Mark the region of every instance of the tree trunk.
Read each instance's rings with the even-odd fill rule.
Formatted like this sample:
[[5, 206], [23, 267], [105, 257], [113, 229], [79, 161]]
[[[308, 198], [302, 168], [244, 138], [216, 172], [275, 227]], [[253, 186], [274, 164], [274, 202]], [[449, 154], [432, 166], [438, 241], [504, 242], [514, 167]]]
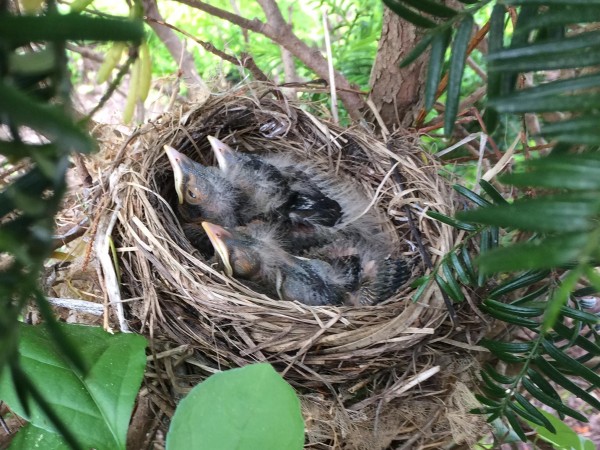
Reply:
[[413, 123], [423, 98], [426, 72], [426, 59], [422, 56], [407, 67], [403, 68], [398, 67], [400, 62], [423, 36], [423, 31], [418, 29], [392, 12], [384, 6], [383, 26], [376, 59], [371, 75], [371, 99], [379, 111], [383, 121], [390, 131], [396, 126], [408, 127]]

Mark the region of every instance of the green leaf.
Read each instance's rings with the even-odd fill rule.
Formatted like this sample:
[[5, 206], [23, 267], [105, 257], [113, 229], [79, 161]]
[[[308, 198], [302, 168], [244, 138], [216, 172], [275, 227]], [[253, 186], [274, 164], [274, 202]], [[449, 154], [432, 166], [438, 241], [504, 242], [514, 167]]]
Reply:
[[555, 359], [558, 363], [572, 371], [580, 377], [588, 381], [595, 386], [600, 386], [600, 376], [590, 369], [564, 353], [547, 340], [543, 340], [542, 344], [548, 355]]
[[466, 271], [472, 283], [475, 284], [477, 283], [477, 275], [474, 269], [472, 260], [468, 250], [464, 245], [461, 250], [461, 255], [463, 263], [464, 261]]
[[493, 206], [457, 213], [456, 218], [460, 220], [530, 231], [550, 232], [555, 231], [561, 232], [588, 231], [592, 226], [592, 218], [600, 212], [600, 196], [580, 192], [576, 193], [542, 197], [535, 199], [516, 200], [513, 204]]
[[458, 111], [462, 79], [467, 55], [467, 50], [473, 28], [474, 20], [472, 15], [468, 14], [463, 17], [460, 23], [453, 42], [451, 52], [447, 94], [446, 109], [444, 115], [444, 129], [446, 135], [451, 135]]
[[542, 357], [535, 358], [535, 363], [537, 366], [548, 378], [583, 400], [596, 409], [600, 410], [600, 401], [583, 389], [571, 381], [561, 373], [549, 362]]
[[567, 306], [563, 306], [560, 310], [560, 315], [573, 319], [580, 322], [587, 323], [591, 325], [595, 325], [600, 323], [600, 316], [575, 309]]
[[533, 87], [520, 90], [494, 100], [494, 104], [501, 105], [505, 103], [513, 103], [519, 101], [526, 101], [531, 99], [549, 97], [572, 92], [578, 90], [587, 89], [597, 87], [600, 83], [600, 74], [592, 74], [580, 76], [576, 78], [571, 78], [553, 81]]
[[425, 110], [430, 111], [435, 101], [437, 89], [440, 81], [446, 50], [450, 42], [451, 36], [451, 28], [447, 28], [435, 34], [432, 43], [426, 83], [425, 88]]
[[489, 407], [495, 408], [500, 407], [500, 403], [496, 400], [487, 398], [487, 397], [482, 396], [479, 394], [475, 394], [475, 398], [481, 403], [484, 405], [491, 406]]
[[[600, 8], [597, 6], [591, 6], [589, 2], [584, 2], [584, 4], [572, 5], [569, 8], [551, 9], [544, 13], [533, 17], [516, 32], [521, 33], [526, 33], [535, 29], [553, 26], [562, 26], [567, 24], [586, 23], [600, 21]], [[550, 2], [543, 2], [547, 4]]]
[[[504, 32], [504, 20], [506, 9], [504, 5], [500, 4], [495, 4], [490, 17], [490, 28], [488, 40], [488, 52], [493, 53], [499, 51], [503, 48]], [[499, 72], [488, 72], [487, 89], [488, 98], [494, 98], [500, 96], [502, 85], [502, 74]], [[486, 108], [483, 119], [488, 133], [492, 133], [496, 129], [498, 121], [498, 114], [496, 110], [492, 108]]]
[[464, 222], [460, 222], [455, 219], [434, 211], [427, 211], [427, 216], [458, 229], [461, 229], [467, 231], [476, 231], [477, 227], [473, 225]]
[[506, 304], [489, 298], [484, 300], [484, 305], [494, 310], [523, 317], [538, 317], [543, 314], [545, 305], [532, 307], [530, 306], [522, 306], [511, 304]]
[[[544, 70], [558, 68], [569, 67], [570, 56], [578, 56], [585, 61], [586, 52], [596, 53], [600, 44], [600, 32], [592, 31], [566, 38], [545, 40], [537, 43], [527, 43], [500, 50], [488, 55], [488, 62], [490, 70], [510, 70], [512, 64], [512, 71]], [[539, 61], [543, 57], [550, 59], [556, 59], [556, 61], [549, 61], [547, 66], [538, 67]], [[584, 66], [589, 64], [582, 62], [577, 66]]]
[[480, 186], [484, 191], [492, 200], [496, 204], [504, 205], [508, 203], [503, 197], [500, 193], [492, 184], [485, 180], [480, 180]]
[[35, 426], [28, 422], [25, 426], [18, 430], [14, 438], [10, 444], [9, 450], [29, 450], [37, 448], [42, 448], [45, 450], [73, 450], [64, 441], [60, 435], [54, 432]]
[[568, 234], [545, 238], [535, 242], [526, 242], [513, 245], [509, 247], [494, 249], [479, 258], [480, 269], [487, 274], [499, 272], [550, 268], [559, 266], [576, 261], [581, 254], [588, 241], [590, 233], [570, 233]]
[[223, 449], [261, 449], [265, 450], [294, 449], [302, 449], [304, 444], [304, 426], [300, 408], [300, 403], [294, 391], [269, 364], [255, 364], [239, 369], [234, 369], [213, 375], [193, 389], [180, 403], [172, 420], [167, 437], [167, 450], [182, 449], [186, 448], [218, 450]]
[[531, 427], [536, 431], [538, 437], [551, 444], [557, 449], [582, 450], [594, 450], [596, 447], [593, 442], [581, 436], [559, 419], [544, 410], [539, 412], [544, 415], [547, 421], [550, 422], [555, 430], [555, 432], [552, 432], [545, 427], [542, 427], [534, 423], [530, 423]]
[[600, 94], [582, 94], [580, 95], [572, 95], [552, 96], [536, 97], [519, 99], [519, 101], [511, 100], [507, 98], [490, 99], [488, 104], [501, 113], [512, 113], [514, 114], [532, 112], [545, 112], [566, 111], [585, 112], [583, 111], [595, 110], [600, 102]]
[[485, 338], [479, 344], [486, 348], [487, 348], [494, 353], [502, 352], [505, 353], [526, 353], [530, 352], [533, 348], [534, 344], [533, 342], [504, 342], [492, 340]]
[[48, 41], [53, 42], [81, 40], [120, 41], [131, 41], [140, 42], [143, 36], [143, 21], [113, 18], [99, 18], [76, 14], [70, 14], [62, 15], [54, 14], [41, 16], [25, 15], [0, 15], [0, 39], [10, 42], [16, 41], [18, 43]]
[[555, 290], [548, 303], [542, 323], [542, 330], [544, 333], [550, 330], [554, 326], [563, 307], [565, 306], [581, 275], [581, 270], [577, 270], [570, 271], [566, 277], [563, 280], [559, 288]]
[[383, 0], [384, 3], [389, 9], [402, 18], [415, 25], [424, 28], [432, 28], [437, 27], [435, 23], [416, 13], [412, 10], [404, 6], [396, 0]]
[[[586, 190], [600, 190], [600, 153], [583, 153], [581, 154], [552, 156], [529, 162], [524, 166], [525, 172], [506, 175], [501, 177], [499, 181], [521, 187], [531, 186], [561, 189]], [[597, 128], [600, 120], [599, 116], [585, 118], [593, 120], [589, 123]]]
[[529, 286], [538, 282], [546, 278], [549, 273], [548, 271], [527, 271], [516, 277], [505, 282], [490, 292], [490, 297], [496, 298], [509, 292]]
[[423, 37], [400, 63], [400, 67], [405, 67], [409, 65], [421, 55], [426, 49], [434, 38], [435, 34], [431, 33], [433, 34], [428, 34]]
[[503, 384], [513, 384], [516, 378], [512, 376], [508, 376], [500, 373], [492, 366], [488, 363], [485, 363], [485, 372], [494, 380], [498, 383]]
[[3, 100], [0, 104], [0, 116], [10, 117], [12, 126], [26, 126], [42, 134], [57, 144], [67, 148], [73, 147], [82, 152], [89, 152], [93, 150], [95, 145], [88, 135], [83, 130], [72, 123], [62, 109], [52, 105], [43, 105], [11, 86], [0, 82], [0, 96]]
[[593, 355], [600, 356], [600, 346], [594, 343], [577, 333], [576, 334], [577, 330], [566, 326], [559, 322], [554, 323], [554, 329], [563, 339], [567, 339], [569, 341], [573, 340], [573, 343], [587, 352]]
[[444, 261], [441, 265], [445, 280], [446, 280], [452, 292], [451, 297], [456, 301], [461, 303], [464, 299], [464, 295], [458, 283], [455, 279], [449, 265], [447, 261]]
[[524, 377], [521, 381], [526, 390], [536, 399], [548, 406], [552, 407], [557, 411], [583, 422], [588, 422], [588, 419], [580, 413], [570, 408], [560, 401], [547, 394], [537, 387], [531, 380], [526, 377]]
[[[53, 406], [55, 413], [71, 428], [84, 448], [99, 448], [124, 449], [127, 430], [132, 409], [143, 375], [146, 359], [144, 351], [147, 342], [143, 337], [132, 334], [111, 335], [100, 328], [71, 325], [61, 325], [62, 330], [67, 337], [78, 344], [84, 359], [90, 369], [86, 376], [74, 371], [61, 353], [55, 346], [47, 328], [40, 326], [22, 326], [20, 328], [20, 341], [19, 346], [20, 364], [42, 394]], [[19, 415], [26, 418], [34, 426], [51, 432], [55, 431], [37, 405], [29, 403], [31, 415], [25, 414], [25, 407], [19, 400], [9, 373], [6, 369], [0, 377], [0, 397]]]
[[531, 329], [535, 329], [540, 325], [535, 321], [524, 318], [488, 307], [483, 303], [480, 308], [485, 312], [494, 317], [505, 322], [525, 327]]
[[[515, 392], [514, 397], [518, 404], [527, 412], [527, 416], [528, 416], [537, 420], [527, 419], [533, 422], [542, 425], [552, 432], [555, 432], [555, 429], [549, 421], [542, 415], [540, 411], [529, 402], [524, 396], [517, 392]], [[524, 414], [521, 416], [527, 418]]]
[[486, 391], [490, 393], [491, 396], [501, 399], [506, 397], [507, 393], [505, 388], [497, 385], [491, 377], [485, 371], [481, 371], [481, 376], [485, 386]]
[[475, 204], [482, 207], [490, 206], [492, 204], [485, 199], [469, 189], [463, 186], [456, 184], [455, 183], [452, 187], [454, 190]]
[[450, 252], [450, 258], [452, 265], [452, 267], [456, 273], [460, 281], [463, 285], [468, 286], [471, 284], [475, 284], [473, 279], [469, 277], [469, 275], [465, 269], [461, 260], [459, 256], [456, 252]]
[[505, 412], [505, 416], [513, 430], [522, 441], [525, 442], [528, 440], [519, 422], [517, 417], [511, 410], [507, 409]]

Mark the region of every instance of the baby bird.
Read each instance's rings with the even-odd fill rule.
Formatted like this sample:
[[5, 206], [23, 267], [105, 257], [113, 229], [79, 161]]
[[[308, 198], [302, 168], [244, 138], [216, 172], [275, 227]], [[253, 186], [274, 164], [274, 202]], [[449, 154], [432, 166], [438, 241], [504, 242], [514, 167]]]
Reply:
[[[342, 213], [340, 203], [324, 194], [312, 180], [310, 175], [294, 168], [294, 161], [285, 162], [281, 158], [271, 161], [270, 157], [264, 157], [235, 151], [226, 144], [214, 137], [209, 135], [208, 139], [215, 154], [219, 167], [226, 178], [239, 188], [248, 193], [253, 200], [258, 211], [267, 216], [277, 216], [289, 220], [292, 224], [334, 226], [341, 218]], [[280, 162], [279, 166], [272, 162]]]
[[240, 224], [239, 212], [243, 194], [221, 175], [217, 169], [210, 167], [206, 167], [165, 144], [164, 148], [173, 169], [175, 190], [178, 198], [178, 212], [183, 222], [190, 223], [198, 223], [203, 220], [211, 221], [231, 228]]
[[296, 301], [313, 306], [338, 305], [343, 303], [347, 296], [347, 286], [350, 281], [348, 276], [324, 261], [295, 257], [281, 248], [274, 230], [262, 224], [236, 229], [229, 229], [204, 221], [202, 225], [221, 260], [227, 275], [252, 282], [261, 287], [266, 294], [276, 294], [281, 300]]
[[404, 258], [388, 256], [387, 249], [376, 247], [365, 241], [353, 241], [342, 238], [323, 247], [312, 249], [310, 253], [311, 257], [322, 259], [326, 261], [338, 270], [348, 274], [348, 279], [352, 281], [351, 293], [349, 303], [355, 305], [372, 305], [382, 302], [397, 292], [410, 278], [412, 272], [411, 266]]

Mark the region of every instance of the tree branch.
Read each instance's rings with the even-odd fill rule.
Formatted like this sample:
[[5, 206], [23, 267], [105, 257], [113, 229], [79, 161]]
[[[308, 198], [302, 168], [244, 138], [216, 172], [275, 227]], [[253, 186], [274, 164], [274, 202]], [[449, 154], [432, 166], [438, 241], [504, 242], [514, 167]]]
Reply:
[[146, 21], [166, 47], [174, 60], [178, 62], [184, 83], [188, 86], [193, 98], [198, 101], [204, 101], [210, 94], [210, 90], [198, 73], [193, 56], [185, 47], [185, 46], [171, 29], [161, 26], [164, 20], [158, 9], [156, 0], [143, 0]]
[[[311, 48], [297, 37], [285, 21], [276, 3], [272, 0], [258, 0], [267, 18], [267, 24], [257, 19], [249, 20], [245, 18], [213, 6], [198, 0], [175, 0], [181, 3], [203, 11], [246, 29], [262, 34], [286, 49], [323, 79], [329, 80], [328, 63], [319, 50]], [[348, 80], [338, 71], [334, 71], [335, 86], [341, 90], [339, 95], [351, 118], [359, 121], [362, 117], [361, 110], [366, 106], [361, 96], [351, 92], [352, 87]]]

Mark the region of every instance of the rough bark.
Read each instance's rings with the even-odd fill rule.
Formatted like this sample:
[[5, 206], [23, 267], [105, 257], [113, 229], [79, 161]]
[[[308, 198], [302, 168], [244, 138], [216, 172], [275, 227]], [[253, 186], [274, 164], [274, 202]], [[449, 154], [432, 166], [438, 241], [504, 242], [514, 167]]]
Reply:
[[143, 3], [145, 14], [151, 20], [147, 20], [148, 24], [167, 48], [173, 59], [179, 63], [182, 78], [188, 89], [193, 100], [201, 103], [207, 99], [211, 92], [198, 73], [193, 56], [185, 47], [184, 43], [179, 39], [173, 30], [156, 22], [165, 22], [159, 11], [157, 5], [156, 0], [144, 0]]
[[426, 72], [426, 59], [422, 56], [406, 68], [399, 68], [400, 62], [421, 38], [423, 32], [408, 22], [402, 19], [385, 7], [384, 12], [382, 31], [375, 63], [371, 75], [371, 99], [379, 111], [384, 123], [390, 130], [398, 126], [407, 127], [413, 123], [420, 106], [420, 101], [423, 97]]

